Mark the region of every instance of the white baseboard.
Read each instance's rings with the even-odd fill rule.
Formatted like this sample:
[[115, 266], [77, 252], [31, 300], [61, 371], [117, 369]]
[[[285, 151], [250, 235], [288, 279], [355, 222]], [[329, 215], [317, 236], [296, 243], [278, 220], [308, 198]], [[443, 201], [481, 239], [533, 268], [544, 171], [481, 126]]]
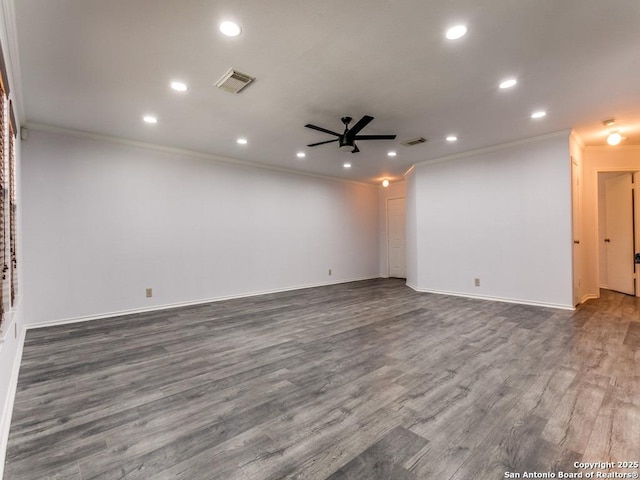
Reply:
[[467, 293], [417, 288], [416, 286], [406, 283], [409, 287], [418, 292], [425, 293], [431, 293], [441, 295], [445, 295], [482, 300], [486, 300], [500, 302], [535, 306], [567, 310], [575, 310], [575, 307], [571, 305], [557, 304], [553, 303], [532, 301], [530, 300], [501, 297], [482, 295], [472, 295]]
[[580, 303], [581, 304], [582, 304], [592, 299], [598, 299], [599, 297], [599, 295], [595, 294], [586, 294], [581, 298]]
[[239, 294], [216, 297], [191, 301], [157, 305], [150, 307], [146, 307], [107, 312], [94, 315], [82, 316], [37, 323], [25, 326], [28, 329], [34, 329], [82, 322], [135, 314], [165, 310], [217, 302], [234, 299], [251, 297], [256, 296], [319, 287], [381, 278], [377, 276], [359, 278], [295, 286], [269, 290], [250, 292]]

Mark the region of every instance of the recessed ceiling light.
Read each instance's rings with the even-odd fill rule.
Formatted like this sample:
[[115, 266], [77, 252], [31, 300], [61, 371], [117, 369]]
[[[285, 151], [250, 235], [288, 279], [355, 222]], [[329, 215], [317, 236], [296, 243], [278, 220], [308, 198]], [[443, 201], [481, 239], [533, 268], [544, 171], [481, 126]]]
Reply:
[[503, 81], [499, 84], [499, 88], [501, 89], [505, 89], [510, 88], [516, 85], [517, 84], [517, 80], [512, 78], [513, 79], [508, 79]]
[[451, 40], [455, 40], [460, 38], [464, 36], [467, 32], [467, 27], [464, 25], [458, 25], [448, 29], [446, 33], [446, 38]]
[[295, 155], [299, 158], [305, 158], [306, 156], [307, 155], [303, 152], [299, 152]]
[[238, 144], [242, 145], [246, 145], [248, 143], [247, 139], [243, 138], [238, 138], [237, 141]]
[[225, 21], [220, 24], [219, 28], [222, 33], [227, 36], [234, 37], [239, 36], [242, 31], [240, 26], [234, 22], [229, 21]]
[[446, 140], [449, 142], [454, 142], [458, 140], [457, 136], [453, 135], [450, 135], [446, 137]]
[[178, 81], [172, 81], [170, 84], [171, 88], [176, 91], [183, 92], [187, 90], [188, 88], [186, 84], [182, 82]]
[[157, 117], [156, 117], [152, 115], [146, 115], [144, 116], [143, 117], [143, 121], [150, 124], [156, 124], [158, 121]]
[[537, 111], [533, 113], [532, 112], [531, 117], [533, 119], [537, 119], [546, 116], [546, 112], [544, 111]]
[[397, 153], [394, 151], [390, 151], [386, 154], [390, 157], [393, 157], [397, 156]]
[[351, 168], [351, 163], [347, 162], [346, 161], [343, 165], [344, 168], [347, 169]]
[[382, 186], [385, 188], [387, 188], [389, 185], [389, 181], [388, 179], [384, 179], [382, 182]]

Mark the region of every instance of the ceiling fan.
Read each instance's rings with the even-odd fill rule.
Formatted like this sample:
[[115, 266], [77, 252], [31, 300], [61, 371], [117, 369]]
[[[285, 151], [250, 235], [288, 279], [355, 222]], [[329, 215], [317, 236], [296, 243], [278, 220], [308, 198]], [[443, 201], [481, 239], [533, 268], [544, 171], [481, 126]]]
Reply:
[[349, 124], [353, 119], [350, 117], [342, 117], [341, 120], [345, 126], [345, 130], [342, 134], [317, 126], [310, 124], [304, 126], [310, 128], [339, 137], [335, 139], [319, 142], [307, 145], [309, 147], [335, 142], [339, 142], [339, 148], [342, 150], [351, 150], [351, 153], [356, 153], [360, 151], [355, 142], [357, 140], [391, 140], [396, 138], [396, 135], [358, 135], [359, 132], [375, 118], [371, 116], [365, 115], [349, 129]]

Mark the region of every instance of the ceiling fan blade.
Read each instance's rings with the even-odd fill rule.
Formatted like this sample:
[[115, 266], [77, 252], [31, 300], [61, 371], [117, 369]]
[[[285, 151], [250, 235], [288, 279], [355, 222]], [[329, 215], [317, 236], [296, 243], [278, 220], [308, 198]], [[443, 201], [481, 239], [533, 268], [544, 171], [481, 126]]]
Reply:
[[370, 140], [395, 139], [397, 135], [357, 135], [359, 136], [355, 136], [355, 140]]
[[364, 115], [348, 132], [349, 137], [353, 137], [374, 119], [374, 117], [366, 115]]
[[324, 141], [311, 144], [310, 144], [306, 146], [311, 147], [324, 144], [335, 142], [336, 142], [340, 139], [334, 139], [332, 140]]
[[352, 153], [356, 153], [360, 152], [359, 147], [358, 149], [357, 145], [354, 144], [354, 149], [350, 152]]
[[342, 135], [340, 134], [321, 127], [310, 124], [306, 124], [305, 127], [308, 128], [316, 130], [333, 135], [338, 136]]

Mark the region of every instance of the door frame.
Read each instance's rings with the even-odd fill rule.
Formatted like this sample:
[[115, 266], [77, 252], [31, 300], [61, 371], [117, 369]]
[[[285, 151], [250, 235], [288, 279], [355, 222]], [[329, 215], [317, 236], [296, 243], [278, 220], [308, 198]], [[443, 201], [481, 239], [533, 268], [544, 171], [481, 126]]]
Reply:
[[[632, 191], [634, 223], [633, 227], [634, 233], [634, 244], [635, 252], [640, 252], [640, 189], [636, 192], [636, 186], [640, 186], [640, 183], [635, 183], [640, 177], [640, 166], [635, 168], [623, 167], [610, 167], [612, 168], [605, 167], [595, 168], [595, 192], [596, 196], [595, 207], [595, 223], [596, 239], [598, 243], [601, 237], [599, 221], [600, 205], [600, 198], [598, 186], [600, 173], [632, 173], [634, 182]], [[600, 251], [599, 244], [596, 243], [594, 263], [595, 261], [596, 281], [598, 288], [598, 293], [597, 297], [599, 297], [599, 285], [601, 284], [600, 259]], [[640, 298], [640, 269], [634, 266], [634, 276], [635, 296]]]
[[[406, 229], [406, 196], [398, 196], [386, 198], [385, 205], [386, 236], [387, 270], [387, 278], [396, 278], [391, 276], [390, 248], [390, 233], [389, 210], [389, 201], [404, 199], [405, 201], [405, 231]], [[406, 230], [405, 232], [405, 258], [406, 256]], [[406, 257], [405, 259], [405, 276], [406, 274]]]

